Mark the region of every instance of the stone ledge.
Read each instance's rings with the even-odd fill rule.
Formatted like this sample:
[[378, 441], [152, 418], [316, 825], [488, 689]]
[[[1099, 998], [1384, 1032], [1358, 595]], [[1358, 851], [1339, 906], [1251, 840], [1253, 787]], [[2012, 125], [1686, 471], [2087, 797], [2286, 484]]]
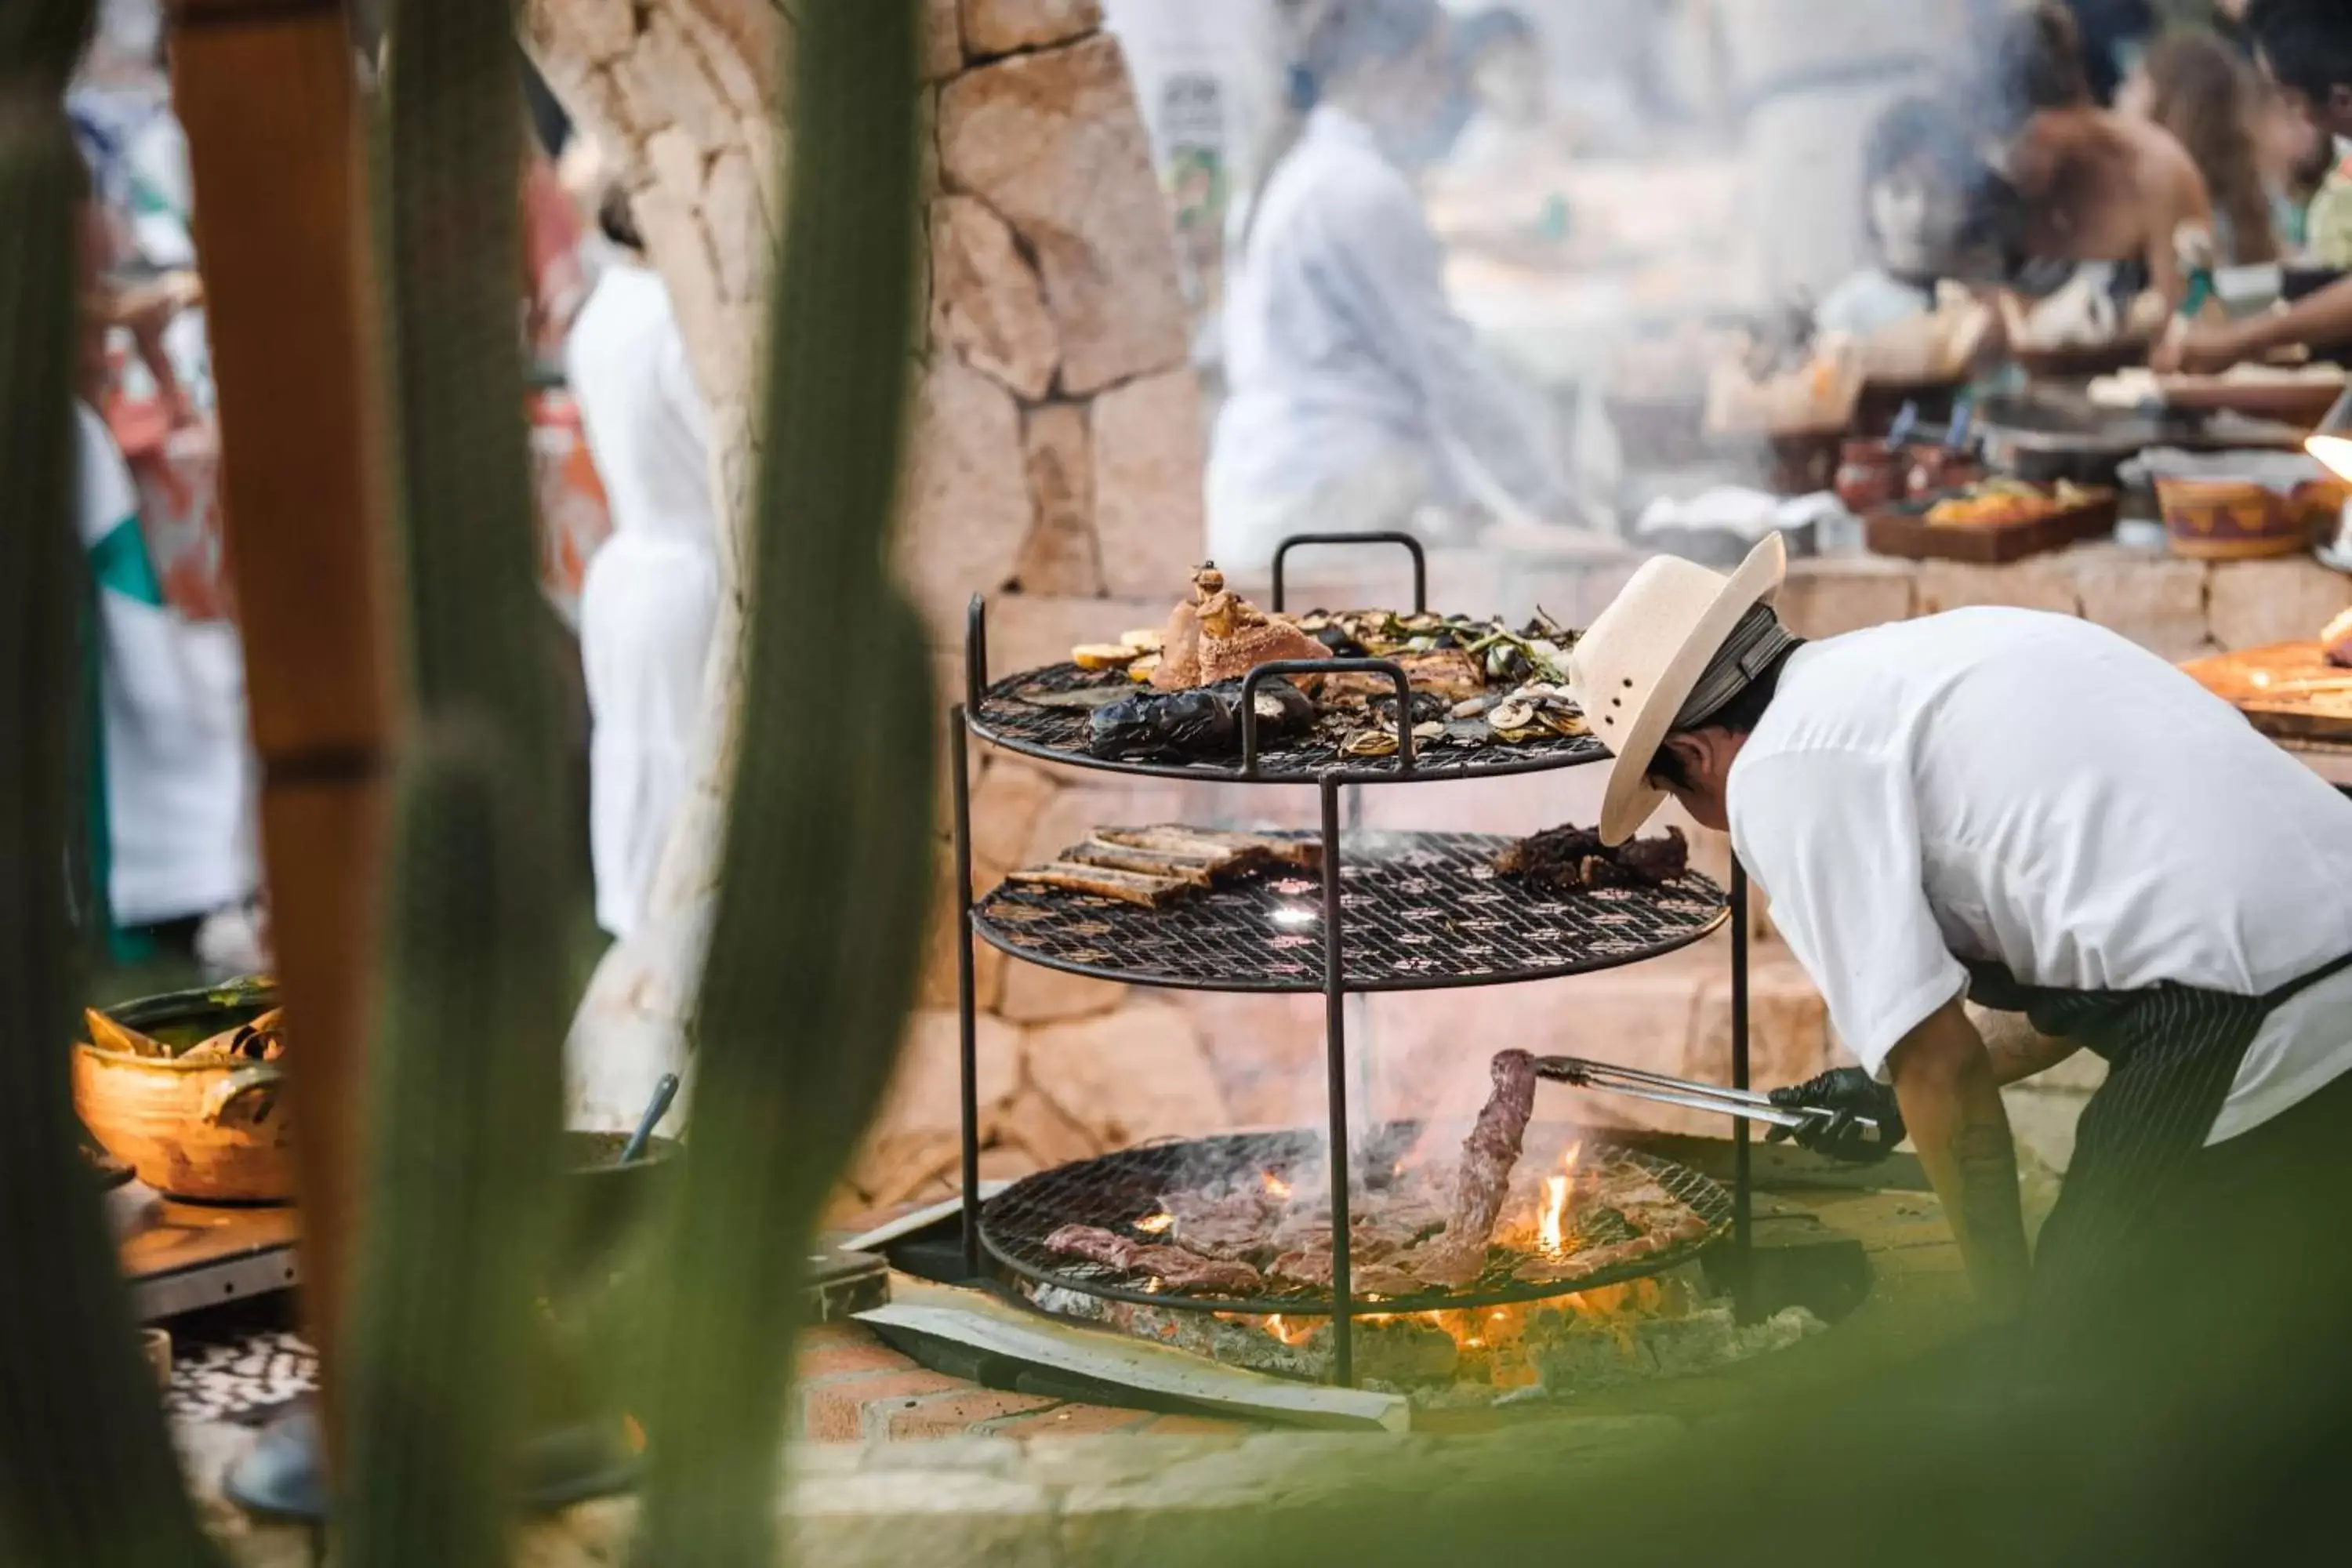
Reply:
[[[1649, 1458], [1688, 1429], [1665, 1415], [1561, 1417], [1540, 1426], [1459, 1436], [1265, 1432], [1242, 1439], [1149, 1436], [1037, 1439], [971, 1438], [918, 1444], [792, 1446], [779, 1512], [788, 1560], [823, 1562], [830, 1568], [898, 1568], [908, 1563], [1037, 1567], [1149, 1561], [1174, 1526], [1314, 1503], [1362, 1485], [1379, 1466], [1406, 1463], [1423, 1485], [1491, 1473], [1498, 1458], [1524, 1451], [1535, 1429], [1552, 1457], [1601, 1468]], [[312, 1562], [308, 1528], [251, 1521], [221, 1499], [221, 1479], [258, 1436], [255, 1429], [223, 1423], [177, 1429], [188, 1481], [206, 1524], [236, 1568], [299, 1568]], [[638, 1506], [633, 1498], [599, 1500], [523, 1526], [514, 1558], [540, 1568], [601, 1568], [627, 1559]]]

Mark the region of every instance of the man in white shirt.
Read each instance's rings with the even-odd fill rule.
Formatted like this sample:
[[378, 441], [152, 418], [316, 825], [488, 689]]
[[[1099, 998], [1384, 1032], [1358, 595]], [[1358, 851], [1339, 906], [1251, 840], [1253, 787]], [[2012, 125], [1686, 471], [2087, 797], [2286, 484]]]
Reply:
[[1211, 553], [1231, 572], [1260, 570], [1285, 536], [1312, 530], [1359, 533], [1422, 527], [1425, 510], [1479, 508], [1501, 518], [1559, 524], [1578, 521], [1580, 509], [1559, 462], [1545, 406], [1507, 377], [1447, 300], [1443, 253], [1406, 167], [1438, 138], [1458, 86], [1447, 59], [1443, 16], [1433, 0], [1334, 0], [1318, 13], [1301, 47], [1297, 91], [1313, 108], [1241, 222], [1223, 320], [1229, 395], [1217, 418], [1206, 475]]
[[[1576, 693], [1616, 756], [1601, 831], [1622, 841], [1671, 793], [1704, 825], [1730, 831], [1737, 853], [1770, 895], [1776, 925], [1824, 995], [1838, 1036], [1867, 1071], [1828, 1074], [1790, 1096], [1906, 1127], [1958, 1236], [1979, 1295], [1999, 1311], [2022, 1304], [2028, 1267], [2011, 1137], [1999, 1090], [2086, 1046], [2109, 1060], [2110, 1076], [2082, 1118], [2077, 1152], [2032, 1273], [2035, 1303], [2072, 1306], [2119, 1279], [2218, 1152], [2322, 1114], [2351, 1123], [2352, 1030], [2352, 805], [2184, 675], [2116, 635], [2073, 617], [2000, 608], [1964, 609], [1804, 646], [1784, 630], [1770, 607], [1783, 567], [1774, 539], [1728, 579], [1675, 559], [1648, 562], [1570, 656]], [[1967, 995], [2003, 1015], [1983, 1034], [1961, 1008]]]

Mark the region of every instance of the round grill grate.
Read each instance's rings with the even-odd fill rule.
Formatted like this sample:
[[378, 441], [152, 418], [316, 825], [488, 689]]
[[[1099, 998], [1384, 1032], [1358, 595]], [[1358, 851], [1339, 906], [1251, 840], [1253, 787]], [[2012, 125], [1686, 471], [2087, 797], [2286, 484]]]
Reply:
[[[1319, 1133], [1297, 1131], [1223, 1135], [1141, 1146], [1040, 1172], [1015, 1183], [982, 1205], [980, 1235], [991, 1256], [1031, 1279], [1109, 1299], [1208, 1311], [1314, 1316], [1336, 1310], [1332, 1291], [1269, 1279], [1264, 1293], [1249, 1298], [1162, 1287], [1149, 1277], [1048, 1250], [1044, 1239], [1065, 1224], [1097, 1226], [1141, 1243], [1165, 1239], [1137, 1229], [1133, 1222], [1151, 1216], [1168, 1194], [1211, 1190], [1228, 1181], [1272, 1175], [1305, 1194], [1326, 1180]], [[1463, 1289], [1389, 1299], [1355, 1299], [1358, 1312], [1398, 1312], [1462, 1309], [1550, 1299], [1659, 1273], [1676, 1267], [1726, 1233], [1732, 1218], [1732, 1198], [1717, 1183], [1675, 1161], [1588, 1137], [1578, 1169], [1589, 1175], [1629, 1166], [1654, 1179], [1709, 1224], [1709, 1236], [1573, 1281], [1528, 1283], [1513, 1272], [1529, 1255], [1495, 1246], [1482, 1277]], [[1418, 1125], [1407, 1122], [1381, 1127], [1369, 1142], [1362, 1163], [1381, 1170], [1418, 1138]], [[1583, 1245], [1601, 1245], [1631, 1237], [1615, 1215], [1601, 1215], [1577, 1235]], [[1360, 1180], [1350, 1210], [1364, 1205]]]
[[[1727, 900], [1717, 884], [1695, 872], [1660, 889], [1551, 893], [1496, 875], [1491, 862], [1514, 839], [1491, 834], [1348, 834], [1342, 841], [1342, 953], [1347, 987], [1352, 991], [1412, 990], [1508, 983], [1574, 974], [1656, 957], [1706, 937], [1727, 920]], [[1137, 984], [1224, 991], [1309, 992], [1321, 990], [1324, 957], [1321, 874], [1293, 870], [1259, 875], [1153, 910], [1118, 900], [1025, 884], [1004, 883], [975, 907], [974, 927], [984, 940], [1023, 960], [1063, 970]]]
[[[1265, 781], [1307, 783], [1328, 770], [1341, 769], [1351, 782], [1368, 783], [1494, 776], [1568, 767], [1605, 760], [1609, 753], [1600, 741], [1589, 735], [1465, 746], [1442, 742], [1418, 750], [1412, 773], [1403, 773], [1398, 757], [1345, 757], [1339, 748], [1350, 734], [1375, 725], [1372, 721], [1325, 713], [1310, 734], [1283, 744], [1267, 743], [1260, 752], [1258, 778]], [[1039, 706], [1022, 698], [1023, 691], [1060, 693], [1112, 687], [1123, 693], [1135, 690], [1123, 675], [1087, 671], [1066, 663], [1005, 678], [989, 687], [969, 719], [973, 733], [998, 746], [1050, 762], [1102, 770], [1161, 776], [1233, 781], [1243, 779], [1238, 752], [1231, 760], [1182, 763], [1103, 760], [1090, 754], [1091, 714], [1083, 709]]]

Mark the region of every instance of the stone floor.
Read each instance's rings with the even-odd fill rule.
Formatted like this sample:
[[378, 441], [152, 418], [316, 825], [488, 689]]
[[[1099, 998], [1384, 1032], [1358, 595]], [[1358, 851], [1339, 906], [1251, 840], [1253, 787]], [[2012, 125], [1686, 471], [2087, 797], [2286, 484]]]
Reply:
[[1235, 1436], [1247, 1429], [1240, 1424], [1188, 1415], [1165, 1415], [989, 1389], [920, 1367], [858, 1324], [840, 1323], [812, 1328], [803, 1337], [795, 1389], [797, 1437], [814, 1444], [898, 1443], [971, 1436], [1009, 1438], [1116, 1435], [1166, 1436]]
[[[1932, 1196], [1920, 1192], [1809, 1188], [1781, 1192], [1864, 1243], [1875, 1280], [1869, 1298], [1832, 1331], [1784, 1352], [1712, 1373], [1621, 1388], [1575, 1401], [1418, 1417], [1412, 1435], [1305, 1433], [1047, 1400], [990, 1390], [916, 1367], [854, 1324], [814, 1329], [802, 1342], [796, 1429], [778, 1503], [781, 1528], [793, 1559], [839, 1568], [977, 1565], [1065, 1568], [1153, 1561], [1187, 1522], [1265, 1513], [1378, 1481], [1384, 1466], [1402, 1483], [1438, 1488], [1538, 1440], [1572, 1474], [1591, 1476], [1655, 1456], [1702, 1425], [1919, 1355], [1969, 1321], [1958, 1255]], [[315, 1563], [310, 1531], [254, 1522], [220, 1500], [220, 1479], [255, 1438], [253, 1428], [224, 1421], [178, 1421], [173, 1427], [205, 1518], [239, 1568], [287, 1568]], [[528, 1526], [516, 1557], [539, 1568], [588, 1568], [624, 1561], [636, 1503], [623, 1497], [583, 1505]]]

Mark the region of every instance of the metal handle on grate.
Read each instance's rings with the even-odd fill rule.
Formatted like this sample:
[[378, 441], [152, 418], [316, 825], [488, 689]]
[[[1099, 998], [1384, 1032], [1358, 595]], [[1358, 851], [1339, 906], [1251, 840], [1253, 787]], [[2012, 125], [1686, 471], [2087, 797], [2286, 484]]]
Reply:
[[1276, 547], [1272, 565], [1271, 610], [1279, 613], [1285, 609], [1285, 558], [1293, 548], [1302, 546], [1341, 546], [1371, 543], [1390, 543], [1403, 546], [1412, 557], [1414, 581], [1413, 613], [1417, 615], [1426, 611], [1426, 558], [1422, 542], [1411, 533], [1392, 531], [1358, 533], [1313, 532], [1287, 536]]
[[982, 711], [987, 680], [987, 662], [985, 621], [986, 603], [983, 594], [974, 593], [968, 605], [965, 658], [966, 710], [968, 716], [978, 716]]
[[1410, 680], [1401, 666], [1391, 660], [1366, 658], [1333, 658], [1329, 659], [1273, 661], [1257, 667], [1244, 676], [1240, 700], [1243, 731], [1242, 776], [1246, 779], [1257, 778], [1258, 750], [1257, 716], [1255, 702], [1257, 689], [1262, 680], [1278, 676], [1363, 673], [1386, 675], [1394, 684], [1398, 693], [1399, 773], [1409, 775], [1415, 770]]

